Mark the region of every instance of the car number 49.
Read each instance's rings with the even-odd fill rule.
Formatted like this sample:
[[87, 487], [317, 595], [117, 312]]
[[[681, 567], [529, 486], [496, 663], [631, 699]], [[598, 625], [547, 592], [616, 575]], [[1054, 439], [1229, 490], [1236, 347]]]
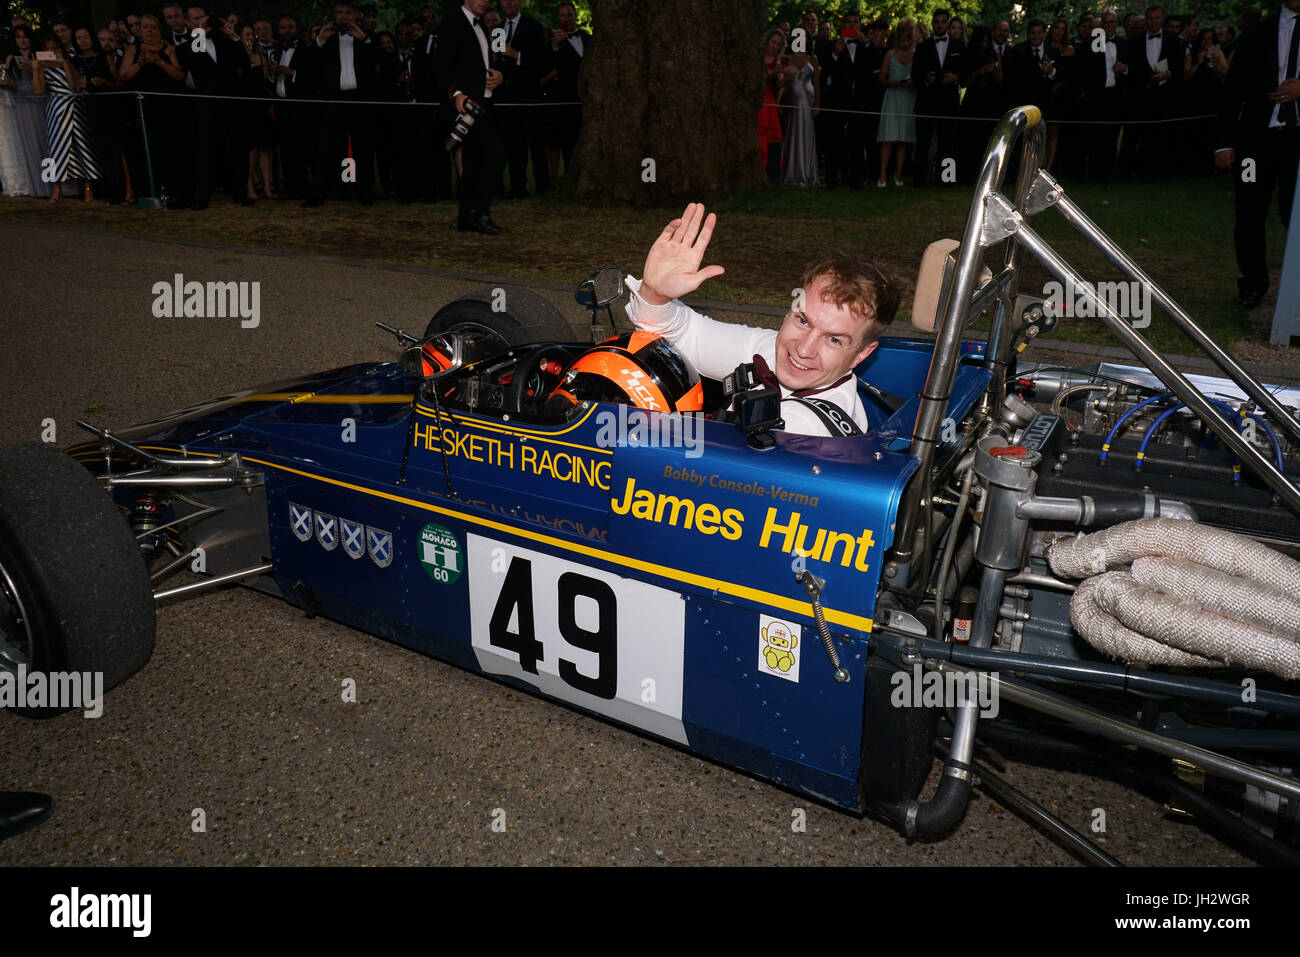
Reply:
[[684, 649], [684, 600], [679, 593], [519, 547], [472, 535], [468, 538], [472, 646], [480, 667], [486, 672], [514, 677], [548, 694], [681, 743], [687, 743], [681, 721]]

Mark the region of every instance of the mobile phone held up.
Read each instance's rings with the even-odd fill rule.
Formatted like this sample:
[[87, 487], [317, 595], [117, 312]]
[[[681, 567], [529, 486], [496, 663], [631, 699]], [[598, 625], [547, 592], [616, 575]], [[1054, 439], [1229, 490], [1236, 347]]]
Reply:
[[859, 35], [858, 27], [846, 26], [840, 30], [840, 38], [847, 40], [857, 40]]

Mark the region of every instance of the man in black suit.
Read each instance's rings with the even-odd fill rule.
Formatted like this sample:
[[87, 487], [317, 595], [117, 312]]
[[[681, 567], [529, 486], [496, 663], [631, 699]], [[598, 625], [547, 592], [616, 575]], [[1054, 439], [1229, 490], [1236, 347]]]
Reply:
[[869, 181], [875, 181], [880, 177], [879, 162], [880, 153], [877, 142], [877, 135], [885, 87], [880, 83], [879, 76], [885, 55], [889, 29], [888, 21], [878, 17], [866, 27], [867, 45], [862, 70], [863, 81], [857, 98], [867, 112], [863, 119], [863, 134], [866, 156], [866, 175]]
[[1046, 24], [1041, 20], [1031, 20], [1028, 25], [1026, 41], [1012, 48], [1004, 65], [1004, 74], [1013, 106], [1036, 105], [1047, 117], [1053, 86], [1058, 74], [1057, 63], [1060, 57], [1060, 51], [1046, 42]]
[[1183, 75], [1182, 39], [1163, 30], [1164, 12], [1160, 6], [1150, 6], [1145, 13], [1145, 31], [1136, 35], [1129, 41], [1125, 55], [1128, 80], [1128, 122], [1124, 129], [1120, 160], [1121, 176], [1137, 175], [1144, 180], [1159, 175], [1170, 157], [1170, 147], [1173, 139], [1169, 125], [1159, 122], [1176, 116]]
[[965, 74], [965, 51], [961, 41], [948, 36], [949, 11], [940, 7], [932, 13], [932, 36], [918, 45], [912, 64], [912, 85], [917, 90], [916, 111], [916, 145], [914, 153], [914, 186], [925, 186], [930, 170], [929, 159], [932, 139], [937, 141], [937, 158], [941, 170], [945, 160], [955, 157], [955, 118], [959, 113], [960, 99], [959, 79]]
[[553, 64], [557, 75], [550, 87], [549, 96], [558, 104], [580, 104], [576, 105], [558, 105], [547, 107], [549, 123], [548, 144], [551, 148], [550, 163], [551, 179], [559, 173], [559, 155], [563, 156], [566, 174], [569, 167], [581, 125], [582, 111], [578, 90], [578, 79], [583, 62], [592, 42], [591, 35], [576, 27], [576, 13], [572, 4], [563, 2], [557, 5], [557, 27], [554, 32], [551, 47]]
[[[394, 31], [394, 50], [381, 56], [378, 85], [380, 98], [400, 105], [383, 108], [383, 132], [391, 154], [393, 191], [400, 202], [409, 203], [419, 198], [418, 161], [415, 131], [416, 114], [409, 105], [414, 102], [413, 80], [415, 53], [412, 43], [412, 19], [408, 18], [397, 25]], [[383, 163], [383, 153], [381, 149], [381, 168]]]
[[374, 129], [374, 108], [362, 104], [376, 97], [379, 48], [360, 27], [357, 8], [347, 0], [336, 0], [333, 7], [333, 20], [325, 25], [317, 36], [315, 60], [321, 103], [321, 138], [312, 183], [312, 193], [305, 206], [323, 205], [330, 186], [341, 179], [350, 182], [344, 162], [349, 138], [352, 146], [357, 199], [366, 207], [373, 202], [375, 134]]
[[[407, 107], [413, 116], [408, 127], [417, 163], [417, 180], [422, 201], [433, 202], [440, 198], [452, 196], [451, 161], [441, 143], [447, 131], [443, 113], [436, 106], [443, 99], [436, 69], [438, 57], [438, 32], [435, 26], [426, 29], [415, 46], [415, 54], [411, 62], [411, 89], [418, 107]], [[423, 22], [430, 24], [438, 23], [434, 18], [428, 18]]]
[[1108, 9], [1101, 16], [1102, 38], [1091, 37], [1080, 45], [1076, 42], [1076, 67], [1078, 84], [1082, 90], [1081, 117], [1091, 124], [1087, 129], [1087, 176], [1094, 181], [1108, 183], [1113, 171], [1118, 141], [1120, 109], [1127, 69], [1120, 56], [1120, 42], [1116, 36], [1119, 23], [1118, 13]]
[[[195, 131], [201, 104], [197, 99], [180, 99], [175, 102], [172, 113], [176, 126], [168, 153], [172, 159], [170, 163], [163, 161], [162, 165], [169, 167], [166, 171], [159, 169], [168, 197], [167, 204], [170, 209], [191, 208], [194, 203], [194, 178], [197, 165]], [[162, 39], [173, 44], [179, 63], [184, 67], [183, 48], [188, 48], [193, 41], [193, 35], [181, 3], [169, 3], [161, 9], [164, 25], [161, 32]], [[194, 77], [187, 72], [185, 78], [185, 93], [196, 93]]]
[[241, 103], [224, 97], [242, 97], [241, 77], [250, 67], [247, 54], [242, 44], [208, 25], [216, 22], [201, 5], [191, 5], [186, 12], [193, 40], [176, 48], [177, 58], [193, 79], [198, 100], [195, 115], [195, 145], [194, 209], [205, 209], [209, 205], [217, 166], [223, 174], [234, 202], [240, 205], [253, 205], [246, 192], [248, 176], [248, 141], [246, 111]]
[[271, 79], [275, 101], [276, 125], [284, 177], [283, 198], [301, 200], [310, 195], [308, 168], [315, 162], [319, 126], [318, 109], [312, 102], [315, 94], [315, 80], [312, 68], [313, 49], [306, 43], [298, 39], [298, 22], [291, 16], [280, 16], [278, 23], [279, 43], [271, 56]]
[[482, 22], [489, 0], [464, 0], [464, 5], [448, 13], [439, 31], [437, 73], [450, 121], [467, 112], [467, 104], [478, 103], [480, 113], [464, 138], [461, 148], [461, 168], [458, 225], [459, 230], [495, 235], [501, 228], [490, 218], [490, 205], [494, 189], [499, 180], [504, 157], [492, 101], [502, 81], [501, 71], [491, 68], [489, 41]]
[[1235, 211], [1234, 242], [1240, 277], [1238, 281], [1239, 300], [1248, 310], [1257, 307], [1270, 284], [1266, 265], [1265, 224], [1272, 194], [1276, 186], [1282, 222], [1288, 229], [1300, 155], [1300, 51], [1300, 0], [1285, 0], [1280, 14], [1264, 19], [1240, 37], [1228, 75], [1219, 125], [1216, 166], [1235, 171]]
[[817, 131], [819, 152], [823, 154], [828, 189], [836, 187], [846, 172], [850, 187], [859, 188], [865, 180], [865, 128], [861, 112], [869, 98], [867, 72], [869, 56], [857, 12], [844, 15], [839, 37], [821, 47], [828, 57], [821, 61], [823, 81], [823, 115], [828, 115], [822, 130]]
[[540, 22], [521, 13], [521, 0], [501, 0], [505, 46], [498, 59], [503, 78], [499, 100], [510, 106], [499, 113], [510, 177], [510, 198], [520, 198], [527, 195], [526, 184], [527, 163], [531, 154], [535, 189], [538, 195], [546, 193], [550, 187], [542, 125], [538, 104], [542, 98], [540, 79], [553, 69], [550, 54]]

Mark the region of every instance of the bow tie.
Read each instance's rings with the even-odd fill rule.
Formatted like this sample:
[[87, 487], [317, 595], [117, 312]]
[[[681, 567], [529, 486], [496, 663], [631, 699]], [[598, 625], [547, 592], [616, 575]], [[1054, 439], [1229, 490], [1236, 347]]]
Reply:
[[1159, 39], [1161, 36], [1161, 34], [1147, 34], [1147, 41]]
[[482, 18], [474, 17], [473, 20], [473, 26], [481, 26], [482, 22]]
[[935, 38], [936, 42], [944, 42], [948, 39], [948, 35], [943, 35]]
[[[763, 356], [755, 354], [753, 358], [754, 378], [764, 385], [777, 391], [778, 395], [781, 393], [782, 387], [775, 373], [771, 370]], [[851, 371], [832, 384], [813, 389], [803, 389], [791, 391], [791, 397], [800, 398], [831, 390], [837, 387], [850, 379], [852, 375]]]

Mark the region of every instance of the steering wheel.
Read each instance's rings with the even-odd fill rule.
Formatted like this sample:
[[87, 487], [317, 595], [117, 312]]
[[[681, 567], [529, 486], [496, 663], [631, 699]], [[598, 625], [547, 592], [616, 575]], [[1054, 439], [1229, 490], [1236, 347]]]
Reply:
[[[506, 398], [506, 409], [514, 413], [528, 413], [542, 399], [546, 390], [543, 389], [546, 374], [541, 372], [540, 366], [548, 358], [557, 358], [566, 367], [571, 357], [568, 348], [552, 343], [536, 347], [531, 354], [522, 358], [517, 365]], [[532, 396], [528, 395], [530, 384], [535, 382]]]

